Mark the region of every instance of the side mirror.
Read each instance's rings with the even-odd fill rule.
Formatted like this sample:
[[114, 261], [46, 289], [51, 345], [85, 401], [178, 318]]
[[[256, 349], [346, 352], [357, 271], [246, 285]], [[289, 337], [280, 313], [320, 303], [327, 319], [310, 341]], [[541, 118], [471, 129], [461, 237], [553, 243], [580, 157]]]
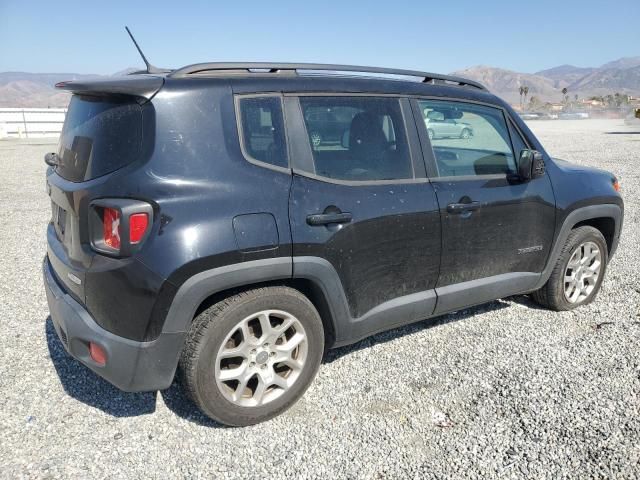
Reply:
[[535, 150], [526, 149], [521, 151], [517, 166], [518, 176], [522, 181], [526, 182], [544, 175], [545, 171], [545, 166], [543, 157], [541, 153]]

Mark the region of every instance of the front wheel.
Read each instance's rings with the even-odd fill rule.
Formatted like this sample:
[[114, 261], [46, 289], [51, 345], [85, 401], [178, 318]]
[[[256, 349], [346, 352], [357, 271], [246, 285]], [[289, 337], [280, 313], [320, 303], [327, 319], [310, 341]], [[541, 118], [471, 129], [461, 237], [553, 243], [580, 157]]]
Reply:
[[204, 311], [193, 321], [180, 362], [183, 383], [191, 398], [206, 415], [224, 424], [235, 426], [246, 426], [267, 420], [285, 411], [302, 396], [315, 376], [321, 362], [324, 346], [324, 335], [322, 321], [312, 303], [298, 291], [287, 287], [267, 287], [244, 292], [223, 300]]
[[533, 299], [540, 304], [554, 310], [569, 310], [593, 301], [599, 290], [603, 280], [608, 260], [608, 251], [606, 242], [600, 231], [593, 227], [584, 226], [572, 230], [569, 235], [548, 281], [541, 289], [533, 293]]

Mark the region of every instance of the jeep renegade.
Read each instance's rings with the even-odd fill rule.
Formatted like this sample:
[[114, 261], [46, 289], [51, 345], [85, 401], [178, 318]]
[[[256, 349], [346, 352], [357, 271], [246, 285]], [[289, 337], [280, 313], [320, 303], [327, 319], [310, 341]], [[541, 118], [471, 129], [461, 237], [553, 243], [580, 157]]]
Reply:
[[[509, 105], [472, 80], [421, 72], [337, 65], [212, 63], [194, 65], [170, 71], [58, 84], [73, 94], [56, 153], [48, 153], [46, 182], [52, 209], [43, 273], [53, 325], [68, 354], [126, 392], [168, 389], [177, 371], [190, 397], [205, 414], [223, 423], [240, 426], [264, 421], [281, 413], [301, 397], [316, 374], [326, 349], [349, 344], [381, 331], [510, 295], [529, 294], [540, 304], [555, 310], [569, 310], [594, 300], [620, 237], [624, 206], [613, 174], [553, 159]], [[440, 122], [452, 130], [428, 132], [428, 125]]]

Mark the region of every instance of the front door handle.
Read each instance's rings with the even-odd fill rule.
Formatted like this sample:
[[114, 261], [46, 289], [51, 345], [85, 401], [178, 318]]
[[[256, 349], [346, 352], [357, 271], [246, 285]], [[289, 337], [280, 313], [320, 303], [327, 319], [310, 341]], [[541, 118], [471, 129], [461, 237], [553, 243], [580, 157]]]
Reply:
[[474, 211], [479, 209], [481, 205], [480, 202], [475, 201], [468, 203], [452, 203], [447, 206], [447, 212], [453, 214], [462, 214], [462, 213]]
[[314, 226], [348, 223], [352, 221], [352, 214], [347, 212], [330, 212], [332, 213], [313, 214], [307, 216], [306, 220], [309, 225]]

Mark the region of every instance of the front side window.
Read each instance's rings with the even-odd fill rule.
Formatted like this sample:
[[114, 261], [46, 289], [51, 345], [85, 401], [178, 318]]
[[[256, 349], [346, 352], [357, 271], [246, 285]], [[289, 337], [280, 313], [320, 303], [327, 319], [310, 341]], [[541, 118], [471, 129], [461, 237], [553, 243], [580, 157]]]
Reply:
[[432, 147], [440, 177], [507, 174], [516, 172], [516, 162], [507, 125], [501, 109], [468, 103], [436, 100], [417, 101], [418, 102]]
[[414, 178], [409, 150], [403, 123], [399, 100], [392, 98], [364, 97], [301, 97], [300, 102], [308, 138], [313, 155], [315, 174], [333, 179], [352, 181], [382, 181]]
[[238, 101], [241, 120], [241, 136], [245, 153], [251, 159], [277, 166], [287, 168], [288, 162], [281, 99], [276, 96], [242, 98]]

